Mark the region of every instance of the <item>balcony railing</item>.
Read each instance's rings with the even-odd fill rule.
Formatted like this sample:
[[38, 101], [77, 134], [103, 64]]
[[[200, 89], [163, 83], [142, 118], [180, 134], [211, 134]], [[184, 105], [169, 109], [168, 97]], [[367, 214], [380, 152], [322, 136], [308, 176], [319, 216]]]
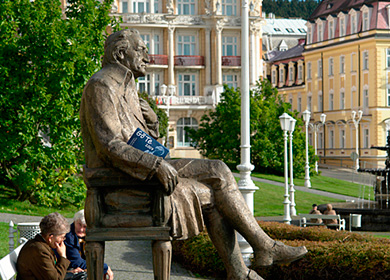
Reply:
[[222, 66], [241, 66], [241, 56], [223, 56], [222, 59]]
[[151, 54], [149, 56], [149, 60], [150, 60], [149, 64], [156, 65], [168, 65], [168, 57], [167, 55], [163, 55]]
[[181, 55], [179, 56], [175, 56], [174, 58], [174, 62], [175, 66], [203, 66], [204, 64], [204, 57], [202, 56], [193, 56], [185, 55]]
[[149, 98], [152, 98], [156, 100], [156, 104], [159, 105], [168, 105], [168, 101], [170, 106], [173, 105], [211, 105], [215, 104], [215, 100], [214, 100], [213, 96], [170, 96], [172, 97], [164, 96], [152, 96]]

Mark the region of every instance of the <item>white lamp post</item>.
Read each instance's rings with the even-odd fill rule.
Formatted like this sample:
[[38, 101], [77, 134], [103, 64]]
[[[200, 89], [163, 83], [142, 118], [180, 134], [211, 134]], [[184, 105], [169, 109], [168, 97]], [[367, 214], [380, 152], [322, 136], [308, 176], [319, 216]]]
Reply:
[[306, 155], [305, 172], [305, 181], [304, 186], [308, 188], [311, 188], [311, 185], [309, 171], [310, 167], [309, 167], [308, 148], [308, 127], [310, 119], [311, 113], [310, 111], [306, 110], [301, 114], [303, 115], [303, 119], [305, 123], [305, 135], [306, 133], [305, 140]]
[[[254, 168], [250, 161], [250, 103], [249, 80], [249, 18], [248, 1], [244, 0], [242, 2], [241, 36], [241, 103], [241, 161], [237, 168], [240, 172], [240, 179], [238, 182], [239, 189], [252, 213], [254, 208], [253, 196], [254, 192], [258, 189], [253, 182], [251, 178], [251, 172]], [[253, 254], [253, 250], [247, 241], [240, 235], [237, 236], [238, 241], [245, 263], [249, 264], [251, 255]]]
[[[173, 85], [166, 86], [165, 84], [162, 84], [160, 87], [163, 98], [164, 97], [166, 96], [166, 104], [168, 121], [167, 132], [166, 136], [165, 145], [166, 146], [168, 145], [169, 135], [169, 120], [170, 112], [169, 114], [170, 108], [171, 99], [175, 92], [175, 86]], [[167, 96], [165, 95], [167, 94]]]
[[290, 215], [292, 216], [296, 216], [296, 212], [295, 205], [296, 207], [295, 200], [295, 192], [293, 180], [293, 134], [295, 127], [296, 121], [297, 120], [291, 117], [290, 120], [289, 129], [288, 127], [289, 135], [290, 147], [289, 151], [290, 161], [290, 202], [291, 200], [290, 207]]
[[[312, 127], [314, 131], [314, 136], [315, 154], [317, 157], [317, 134], [319, 130], [319, 128], [323, 125], [324, 125], [326, 119], [326, 115], [325, 114], [321, 114], [320, 119], [321, 122], [316, 124], [313, 124]], [[315, 165], [315, 170], [318, 175], [318, 162], [316, 158]]]
[[356, 172], [359, 168], [359, 149], [358, 151], [359, 143], [359, 134], [358, 130], [359, 126], [359, 123], [361, 119], [363, 114], [362, 110], [359, 110], [358, 112], [358, 116], [356, 116], [356, 111], [352, 111], [351, 114], [352, 120], [354, 124], [356, 132], [356, 153], [357, 155], [355, 164]]
[[283, 204], [284, 204], [284, 216], [283, 220], [286, 224], [290, 224], [291, 220], [290, 211], [289, 190], [288, 185], [288, 166], [287, 135], [287, 131], [289, 130], [291, 117], [286, 113], [284, 113], [279, 117], [280, 121], [281, 127], [283, 131], [284, 141], [284, 165], [285, 187], [285, 192]]

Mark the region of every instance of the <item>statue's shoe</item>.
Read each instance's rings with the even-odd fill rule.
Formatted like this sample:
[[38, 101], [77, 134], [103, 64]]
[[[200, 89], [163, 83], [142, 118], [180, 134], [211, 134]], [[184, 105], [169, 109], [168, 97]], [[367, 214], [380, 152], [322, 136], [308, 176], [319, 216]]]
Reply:
[[279, 241], [275, 241], [274, 245], [270, 250], [261, 252], [261, 254], [256, 254], [255, 264], [259, 266], [269, 266], [273, 264], [285, 264], [290, 263], [301, 258], [308, 252], [305, 246], [297, 247], [293, 247], [286, 245]]
[[246, 279], [251, 280], [265, 280], [265, 279], [258, 275], [255, 271], [251, 270], [250, 271], [249, 269], [248, 274]]

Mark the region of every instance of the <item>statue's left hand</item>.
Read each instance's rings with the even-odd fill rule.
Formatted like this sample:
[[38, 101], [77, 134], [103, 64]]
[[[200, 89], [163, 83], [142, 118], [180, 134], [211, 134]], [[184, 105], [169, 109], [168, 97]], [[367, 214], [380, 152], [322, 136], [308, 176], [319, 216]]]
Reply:
[[147, 101], [142, 98], [139, 98], [141, 109], [143, 116], [145, 120], [148, 124], [153, 124], [157, 122], [158, 121], [158, 117], [149, 105]]
[[163, 186], [165, 191], [169, 195], [173, 193], [178, 183], [178, 178], [176, 169], [171, 165], [165, 161], [163, 160], [158, 168], [156, 172], [156, 175], [158, 179]]

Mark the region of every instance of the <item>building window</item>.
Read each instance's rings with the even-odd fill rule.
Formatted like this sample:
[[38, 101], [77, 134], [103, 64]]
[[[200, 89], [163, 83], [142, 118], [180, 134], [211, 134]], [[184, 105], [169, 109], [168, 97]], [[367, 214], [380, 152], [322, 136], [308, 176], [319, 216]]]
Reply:
[[122, 0], [120, 4], [121, 4], [121, 12], [124, 13], [129, 13], [128, 5], [128, 1], [126, 0]]
[[329, 76], [333, 76], [334, 74], [334, 70], [333, 72], [334, 67], [334, 63], [332, 62], [334, 62], [333, 58], [329, 58], [329, 70], [328, 68], [329, 72]]
[[297, 104], [297, 108], [298, 112], [302, 112], [302, 98], [300, 97], [298, 97]]
[[363, 70], [368, 70], [368, 64], [369, 66], [368, 62], [369, 64], [368, 57], [368, 51], [363, 51]]
[[387, 88], [387, 106], [390, 106], [390, 88]]
[[346, 27], [345, 22], [345, 17], [343, 16], [341, 17], [340, 18], [340, 24], [339, 37], [341, 37], [345, 36], [345, 32], [346, 34], [345, 29], [346, 31], [345, 25]]
[[312, 96], [308, 96], [307, 105], [308, 108], [307, 108], [311, 113], [312, 111]]
[[140, 34], [140, 36], [144, 42], [148, 49], [149, 51], [150, 49], [150, 35], [148, 34]]
[[331, 129], [329, 131], [329, 148], [332, 149], [334, 148], [334, 131], [335, 130]]
[[329, 110], [334, 110], [334, 93], [332, 92], [330, 93], [329, 94]]
[[178, 91], [179, 96], [193, 96], [197, 95], [197, 78], [195, 74], [179, 74], [178, 77], [179, 82], [178, 83], [178, 87], [179, 93]]
[[[154, 75], [155, 82], [154, 83], [155, 87], [154, 88], [154, 95], [158, 96], [159, 94], [160, 96], [160, 88], [162, 84], [161, 82], [162, 80], [162, 74], [156, 73]], [[153, 96], [153, 93], [152, 94]]]
[[160, 35], [154, 35], [154, 47], [153, 54], [160, 54], [162, 53], [161, 48], [160, 39]]
[[345, 129], [341, 128], [340, 131], [340, 147], [341, 149], [345, 149], [345, 142], [346, 144], [345, 140], [346, 142], [345, 135]]
[[237, 37], [223, 36], [222, 39], [222, 55], [225, 56], [237, 56]]
[[304, 66], [300, 65], [298, 67], [298, 80], [302, 80], [303, 74], [303, 67]]
[[312, 27], [310, 23], [309, 26], [307, 28], [307, 44], [311, 44], [312, 42]]
[[328, 39], [330, 39], [334, 38], [334, 20], [332, 19], [328, 21], [328, 29], [329, 27], [328, 34]]
[[178, 10], [178, 14], [181, 15], [195, 15], [195, 0], [177, 0]]
[[148, 13], [150, 12], [149, 7], [149, 1], [147, 0], [133, 0], [133, 13]]
[[322, 72], [323, 74], [322, 67], [322, 60], [321, 59], [317, 61], [319, 62], [317, 63], [318, 67], [318, 77], [321, 78], [322, 78]]
[[311, 62], [308, 62], [307, 65], [307, 79], [310, 80], [311, 78]]
[[365, 148], [365, 149], [369, 148], [369, 129], [365, 128], [363, 130], [363, 148]]
[[195, 36], [185, 35], [181, 35], [183, 36], [178, 36], [178, 55], [196, 55], [196, 45]]
[[345, 72], [345, 56], [340, 56], [340, 74], [344, 74]]
[[323, 149], [323, 132], [321, 131], [319, 132], [318, 133], [318, 140], [317, 138], [318, 142], [318, 149]]
[[369, 11], [367, 10], [368, 11], [364, 11], [362, 17], [363, 17], [362, 20], [362, 31], [366, 31], [369, 30]]
[[272, 73], [271, 80], [272, 84], [276, 84], [276, 70], [274, 69], [273, 68]]
[[186, 129], [190, 128], [191, 129], [196, 129], [198, 128], [198, 124], [197, 120], [193, 118], [186, 117], [184, 118], [180, 118], [177, 123], [177, 143], [178, 147], [190, 147], [192, 142], [190, 138]]
[[294, 68], [295, 67], [291, 66], [289, 68], [289, 82], [293, 82], [294, 78]]
[[138, 79], [137, 88], [138, 92], [144, 93], [151, 94], [150, 89], [150, 74], [147, 75], [143, 77], [139, 77]]
[[222, 0], [222, 14], [226, 16], [236, 16], [237, 14], [237, 1], [235, 0]]
[[238, 85], [238, 75], [232, 74], [226, 74], [228, 75], [223, 75], [223, 84], [225, 84], [229, 86], [230, 88], [237, 89]]
[[389, 70], [390, 66], [390, 49], [389, 47], [386, 51], [386, 68], [388, 68]]
[[341, 91], [343, 92], [340, 92], [340, 109], [345, 109], [345, 92]]
[[279, 83], [282, 83], [283, 85], [284, 81], [284, 68], [280, 68], [279, 71]]
[[368, 102], [369, 104], [369, 92], [367, 88], [365, 89], [363, 89], [363, 108], [367, 110], [369, 105]]
[[357, 15], [355, 14], [353, 14], [352, 13], [350, 22], [351, 26], [351, 34], [357, 33]]
[[319, 92], [318, 95], [318, 111], [322, 112], [323, 110], [323, 97], [322, 92]]
[[323, 41], [323, 28], [322, 24], [323, 26], [322, 22], [318, 22], [317, 25], [317, 41], [319, 42]]
[[159, 0], [154, 0], [154, 13], [159, 13], [160, 11], [159, 4]]

